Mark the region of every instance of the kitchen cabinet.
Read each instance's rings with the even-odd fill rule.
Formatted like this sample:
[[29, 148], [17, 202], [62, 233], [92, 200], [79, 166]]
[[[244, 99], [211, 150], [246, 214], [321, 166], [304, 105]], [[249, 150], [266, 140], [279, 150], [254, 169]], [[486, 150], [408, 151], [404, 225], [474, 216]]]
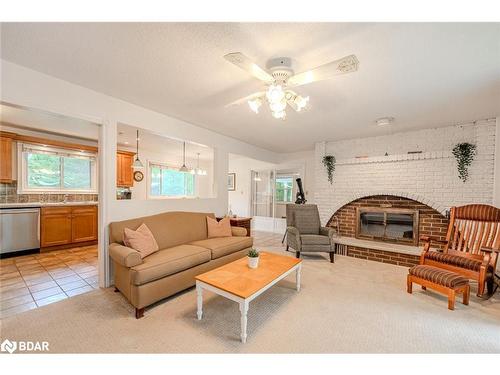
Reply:
[[84, 206], [45, 207], [41, 208], [41, 248], [48, 248], [54, 246], [70, 245], [85, 242], [93, 242], [97, 240], [97, 206], [93, 205], [88, 205]]
[[132, 166], [134, 159], [134, 153], [125, 151], [118, 151], [117, 154], [117, 187], [133, 187], [133, 170]]
[[83, 207], [73, 207], [72, 212], [72, 216], [71, 237], [72, 243], [92, 241], [97, 240], [97, 206], [85, 206]]
[[12, 183], [12, 138], [8, 136], [4, 136], [3, 133], [0, 137], [0, 183]]

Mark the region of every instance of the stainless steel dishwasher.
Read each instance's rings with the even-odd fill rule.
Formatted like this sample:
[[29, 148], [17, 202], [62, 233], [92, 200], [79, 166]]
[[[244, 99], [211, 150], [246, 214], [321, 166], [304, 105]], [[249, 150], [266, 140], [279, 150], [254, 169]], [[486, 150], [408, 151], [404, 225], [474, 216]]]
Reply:
[[5, 254], [29, 250], [36, 250], [40, 248], [40, 208], [23, 208], [0, 208], [0, 256], [5, 256]]

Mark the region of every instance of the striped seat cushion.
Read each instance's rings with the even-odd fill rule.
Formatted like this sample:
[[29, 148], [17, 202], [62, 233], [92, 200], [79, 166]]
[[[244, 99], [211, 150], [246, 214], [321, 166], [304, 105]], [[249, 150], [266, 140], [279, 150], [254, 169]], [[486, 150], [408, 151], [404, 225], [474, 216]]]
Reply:
[[430, 251], [426, 253], [425, 258], [428, 259], [439, 262], [471, 270], [475, 271], [479, 271], [482, 262], [479, 260], [465, 257], [457, 255], [453, 255], [436, 251]]
[[449, 288], [453, 288], [464, 285], [468, 284], [468, 279], [455, 273], [434, 267], [425, 265], [416, 265], [409, 269], [409, 273], [413, 276], [444, 286]]

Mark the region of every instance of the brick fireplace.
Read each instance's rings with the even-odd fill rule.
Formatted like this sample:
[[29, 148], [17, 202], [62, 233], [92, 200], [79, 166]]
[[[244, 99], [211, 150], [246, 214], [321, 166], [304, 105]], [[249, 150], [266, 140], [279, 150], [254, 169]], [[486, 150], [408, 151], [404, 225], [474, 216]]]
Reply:
[[[364, 138], [315, 143], [314, 170], [314, 202], [318, 205], [321, 222], [332, 226], [337, 218], [341, 239], [339, 249], [343, 254], [361, 258], [408, 266], [417, 262], [422, 249], [418, 239], [422, 234], [445, 238], [447, 223], [446, 214], [450, 207], [474, 203], [493, 204], [496, 125], [495, 120], [481, 120], [473, 123], [430, 129], [403, 132]], [[469, 179], [465, 183], [458, 178], [456, 161], [452, 153], [453, 146], [461, 142], [469, 142], [477, 145], [477, 154], [469, 170]], [[399, 216], [395, 219], [377, 214], [374, 208], [384, 211], [395, 210], [400, 215], [418, 211], [418, 225], [410, 227], [410, 219]], [[322, 160], [325, 155], [334, 155], [336, 160], [333, 182], [329, 181]], [[368, 209], [362, 228], [356, 230], [361, 209]], [[386, 225], [399, 224], [395, 232]], [[438, 247], [438, 243], [431, 246]]]
[[[423, 203], [404, 197], [389, 195], [374, 195], [354, 200], [337, 210], [328, 221], [327, 226], [337, 228], [345, 246], [346, 255], [358, 258], [406, 266], [410, 266], [418, 263], [420, 249], [419, 236], [428, 235], [444, 240], [446, 235], [448, 220], [445, 216], [433, 208]], [[376, 235], [368, 236], [360, 232], [364, 212], [375, 214], [370, 218], [377, 231], [389, 231], [381, 224], [396, 226], [395, 234], [388, 236]], [[404, 216], [412, 214], [411, 221], [407, 220]], [[390, 214], [397, 215], [395, 220], [391, 218]], [[436, 242], [435, 247], [440, 247]]]

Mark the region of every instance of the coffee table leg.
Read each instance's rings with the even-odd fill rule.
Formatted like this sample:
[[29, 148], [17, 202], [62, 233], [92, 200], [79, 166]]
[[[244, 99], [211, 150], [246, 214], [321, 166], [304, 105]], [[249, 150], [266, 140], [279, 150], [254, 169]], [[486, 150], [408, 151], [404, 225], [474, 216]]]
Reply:
[[299, 291], [300, 291], [301, 277], [301, 264], [297, 267], [296, 274], [296, 290]]
[[244, 300], [238, 305], [240, 306], [241, 318], [241, 341], [242, 343], [246, 343], [247, 333], [247, 315], [249, 303], [245, 300]]
[[196, 286], [197, 296], [197, 316], [198, 320], [201, 320], [202, 318], [203, 310], [202, 312], [203, 298], [203, 290], [201, 286], [197, 284]]

